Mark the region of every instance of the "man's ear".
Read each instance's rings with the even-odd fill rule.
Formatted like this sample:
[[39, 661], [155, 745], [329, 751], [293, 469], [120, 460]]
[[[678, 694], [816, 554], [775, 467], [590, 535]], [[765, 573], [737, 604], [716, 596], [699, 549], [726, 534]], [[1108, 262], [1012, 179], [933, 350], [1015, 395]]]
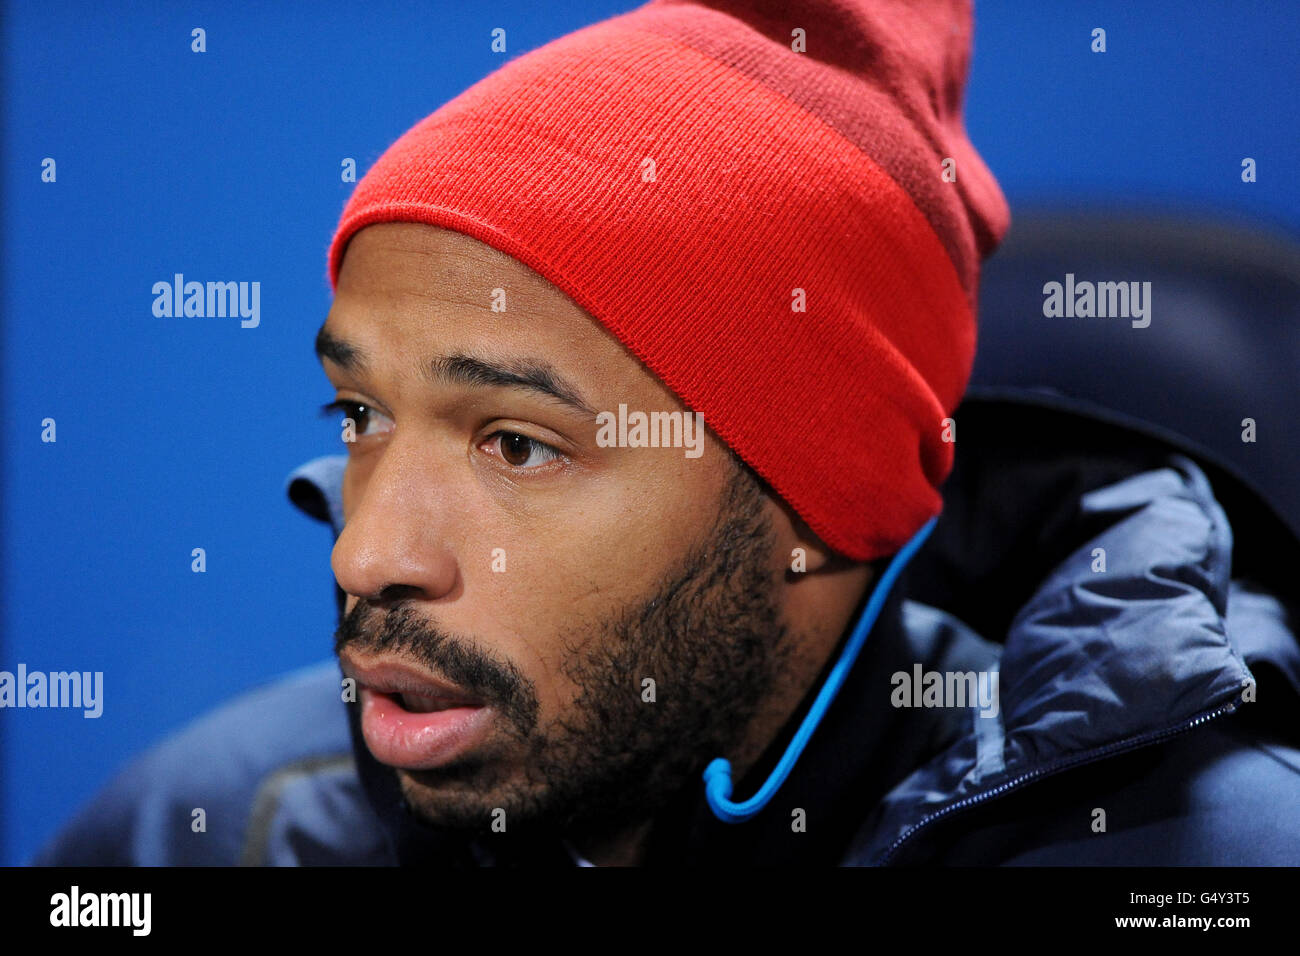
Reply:
[[787, 569], [787, 580], [791, 581], [804, 575], [842, 570], [853, 563], [832, 550], [788, 504], [778, 496], [773, 495], [772, 499], [782, 511], [788, 523], [792, 537], [791, 554]]

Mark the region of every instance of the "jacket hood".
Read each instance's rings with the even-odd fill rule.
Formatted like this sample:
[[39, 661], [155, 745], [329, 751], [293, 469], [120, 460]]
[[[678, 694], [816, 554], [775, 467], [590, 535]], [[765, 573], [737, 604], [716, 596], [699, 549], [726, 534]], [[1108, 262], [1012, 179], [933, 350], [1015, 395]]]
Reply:
[[[737, 826], [715, 820], [696, 781], [655, 820], [646, 862], [892, 863], [929, 823], [1059, 771], [1155, 742], [1232, 711], [1253, 694], [1292, 706], [1300, 699], [1300, 664], [1292, 574], [1300, 562], [1300, 542], [1247, 480], [1178, 436], [1061, 395], [973, 388], [957, 412], [956, 464], [944, 488], [944, 510], [932, 534], [898, 580], [848, 679], [785, 784], [758, 817]], [[497, 863], [568, 859], [554, 841], [469, 841], [422, 825], [404, 806], [394, 772], [375, 761], [362, 741], [355, 707], [348, 709], [359, 774], [400, 862]], [[893, 674], [924, 672], [997, 672], [999, 702], [992, 716], [978, 707], [895, 707]], [[345, 455], [311, 461], [289, 476], [288, 496], [305, 512], [341, 531], [340, 485]], [[736, 800], [752, 794], [779, 759], [820, 685], [820, 679], [760, 762], [736, 787]], [[799, 810], [810, 823], [804, 831], [790, 825]]]

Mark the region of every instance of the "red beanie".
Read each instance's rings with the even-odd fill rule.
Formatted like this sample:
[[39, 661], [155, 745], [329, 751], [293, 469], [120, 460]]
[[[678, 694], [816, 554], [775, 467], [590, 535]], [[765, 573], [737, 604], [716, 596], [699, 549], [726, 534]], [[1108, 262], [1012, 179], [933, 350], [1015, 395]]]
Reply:
[[562, 290], [620, 340], [838, 552], [864, 562], [895, 552], [943, 505], [938, 490], [952, 467], [953, 445], [943, 440], [942, 420], [956, 407], [968, 383], [976, 341], [974, 308], [980, 260], [1001, 239], [1010, 219], [1004, 197], [964, 132], [961, 110], [971, 42], [971, 12], [967, 0], [812, 0], [808, 2], [654, 2], [578, 31], [507, 63], [406, 132], [359, 182], [342, 215], [328, 258], [334, 285], [349, 238], [368, 224], [397, 221], [433, 224], [477, 238], [525, 264]]

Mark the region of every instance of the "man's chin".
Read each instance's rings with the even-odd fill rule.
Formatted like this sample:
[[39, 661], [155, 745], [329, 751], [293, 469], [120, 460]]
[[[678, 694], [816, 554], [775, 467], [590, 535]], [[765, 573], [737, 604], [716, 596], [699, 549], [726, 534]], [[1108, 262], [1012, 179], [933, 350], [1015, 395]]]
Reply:
[[561, 834], [575, 828], [607, 824], [606, 817], [581, 798], [553, 786], [554, 781], [531, 780], [527, 774], [503, 771], [500, 764], [458, 765], [427, 771], [395, 770], [403, 795], [413, 814], [428, 826], [456, 831], [525, 834]]
[[519, 788], [492, 762], [464, 760], [447, 766], [429, 770], [394, 769], [404, 798], [416, 816], [429, 825], [446, 829], [479, 831], [502, 827], [507, 816], [512, 823], [524, 823], [525, 810], [521, 805]]

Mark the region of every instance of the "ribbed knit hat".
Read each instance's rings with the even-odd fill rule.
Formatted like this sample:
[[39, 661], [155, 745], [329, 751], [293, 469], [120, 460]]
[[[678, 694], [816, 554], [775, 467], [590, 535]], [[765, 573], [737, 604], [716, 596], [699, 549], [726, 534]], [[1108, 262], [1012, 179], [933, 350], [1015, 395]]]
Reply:
[[952, 468], [953, 448], [941, 431], [968, 384], [976, 341], [975, 306], [979, 265], [1005, 232], [1010, 214], [998, 186], [965, 134], [961, 113], [971, 42], [971, 10], [966, 0], [801, 0], [709, 3], [655, 0], [637, 9], [570, 34], [507, 63], [416, 125], [388, 149], [354, 189], [329, 251], [329, 277], [335, 285], [349, 238], [368, 224], [399, 221], [432, 224], [469, 235], [521, 261], [559, 288], [618, 338], [837, 551], [859, 561], [893, 554], [943, 505], [938, 489]]

